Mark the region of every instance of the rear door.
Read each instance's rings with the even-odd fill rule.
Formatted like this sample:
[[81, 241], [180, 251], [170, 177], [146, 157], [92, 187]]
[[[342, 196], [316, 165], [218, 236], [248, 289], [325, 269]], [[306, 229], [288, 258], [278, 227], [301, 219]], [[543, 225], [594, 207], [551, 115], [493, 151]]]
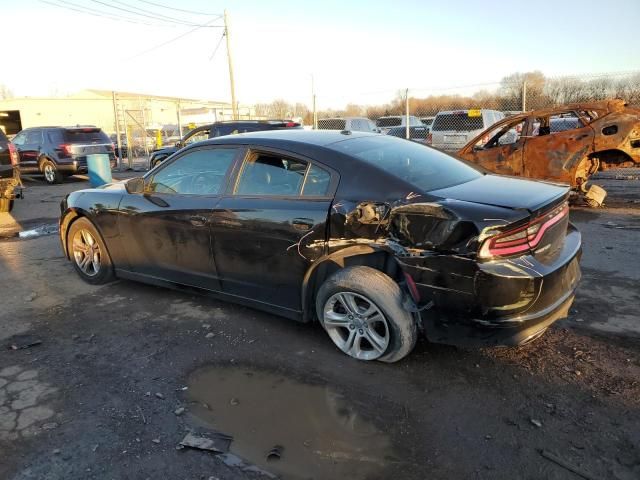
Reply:
[[243, 162], [230, 195], [225, 196], [216, 207], [212, 221], [212, 232], [214, 255], [224, 292], [296, 311], [301, 311], [301, 287], [304, 276], [311, 264], [324, 253], [328, 214], [337, 182], [337, 175], [325, 167], [302, 157], [271, 149], [251, 149]]
[[582, 160], [593, 151], [594, 133], [593, 129], [582, 120], [575, 112], [568, 111], [542, 117], [530, 117], [527, 127], [527, 136], [524, 148], [524, 176], [533, 178], [555, 180], [575, 185], [575, 171]]
[[13, 176], [13, 166], [11, 162], [11, 158], [9, 148], [9, 141], [4, 133], [0, 128], [0, 178], [5, 178]]
[[211, 247], [211, 217], [222, 192], [226, 189], [229, 172], [236, 159], [245, 150], [241, 147], [204, 146], [183, 151], [154, 171], [153, 176], [145, 178], [145, 194], [125, 195], [121, 203], [120, 229], [124, 240], [130, 271], [183, 284], [213, 290], [221, 289]]

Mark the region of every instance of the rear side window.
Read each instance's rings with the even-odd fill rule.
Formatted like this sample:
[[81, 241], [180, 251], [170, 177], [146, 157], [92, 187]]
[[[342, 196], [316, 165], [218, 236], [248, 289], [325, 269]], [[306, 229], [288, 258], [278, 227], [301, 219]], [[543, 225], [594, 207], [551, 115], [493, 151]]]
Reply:
[[377, 120], [376, 125], [379, 127], [391, 127], [398, 126], [402, 125], [402, 121], [401, 118], [397, 117], [384, 117]]
[[331, 176], [328, 172], [315, 165], [311, 165], [306, 177], [302, 193], [303, 196], [326, 196], [330, 187]]
[[100, 129], [69, 129], [64, 131], [65, 142], [71, 143], [84, 144], [111, 143], [109, 137]]
[[322, 119], [318, 121], [318, 129], [327, 130], [344, 130], [346, 126], [346, 121], [343, 119]]
[[64, 142], [64, 139], [61, 131], [57, 130], [50, 130], [46, 132], [47, 137], [49, 142], [53, 144], [60, 144]]
[[467, 182], [483, 175], [479, 170], [449, 155], [416, 143], [385, 135], [385, 136], [362, 137], [334, 143], [329, 148], [362, 160], [385, 172], [410, 184], [422, 191], [431, 191]]
[[482, 116], [468, 116], [467, 112], [461, 112], [457, 113], [438, 114], [433, 122], [432, 131], [470, 131], [484, 129]]
[[245, 161], [243, 168], [235, 193], [239, 195], [296, 196], [300, 195], [308, 163], [270, 154], [254, 154]]

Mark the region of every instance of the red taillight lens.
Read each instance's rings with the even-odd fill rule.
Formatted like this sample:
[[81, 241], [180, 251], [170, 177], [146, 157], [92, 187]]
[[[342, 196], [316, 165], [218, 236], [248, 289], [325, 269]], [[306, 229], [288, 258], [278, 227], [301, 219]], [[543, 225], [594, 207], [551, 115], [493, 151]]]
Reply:
[[17, 166], [19, 162], [19, 158], [18, 153], [15, 147], [12, 143], [9, 143], [8, 146], [9, 154], [11, 163], [13, 166]]
[[524, 226], [498, 234], [484, 241], [479, 252], [479, 257], [483, 259], [508, 256], [514, 255], [528, 251], [535, 248], [541, 241], [546, 231], [566, 217], [569, 213], [569, 208], [567, 202], [546, 214], [533, 220]]
[[60, 147], [59, 148], [63, 153], [63, 154], [67, 156], [71, 156], [72, 154], [72, 145], [68, 144], [62, 144], [58, 146]]
[[299, 124], [295, 122], [287, 122], [285, 125], [285, 127], [295, 127], [299, 126]]
[[426, 138], [426, 143], [430, 145], [432, 144], [432, 133], [429, 133]]

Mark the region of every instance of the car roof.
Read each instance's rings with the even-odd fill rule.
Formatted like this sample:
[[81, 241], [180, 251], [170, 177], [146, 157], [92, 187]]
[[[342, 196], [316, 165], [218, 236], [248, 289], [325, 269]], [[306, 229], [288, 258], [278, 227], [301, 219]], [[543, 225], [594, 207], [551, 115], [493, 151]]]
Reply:
[[284, 145], [288, 143], [310, 145], [322, 147], [338, 142], [354, 138], [365, 136], [380, 135], [375, 133], [351, 131], [327, 130], [312, 130], [290, 129], [284, 129], [282, 130], [272, 130], [252, 132], [238, 134], [218, 137], [200, 142], [198, 144], [245, 144], [247, 143], [262, 144]]

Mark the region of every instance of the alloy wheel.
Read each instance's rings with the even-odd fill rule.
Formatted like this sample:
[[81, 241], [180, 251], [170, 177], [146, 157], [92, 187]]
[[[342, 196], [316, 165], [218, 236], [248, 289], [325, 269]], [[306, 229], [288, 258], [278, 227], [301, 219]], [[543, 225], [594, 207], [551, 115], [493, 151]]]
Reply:
[[94, 237], [88, 230], [81, 229], [76, 232], [72, 241], [72, 250], [74, 259], [79, 269], [86, 275], [90, 277], [97, 275], [100, 270], [101, 262], [101, 252], [99, 244]]
[[387, 320], [379, 308], [370, 300], [364, 296], [353, 292], [341, 292], [333, 295], [326, 301], [323, 311], [323, 324], [330, 337], [338, 348], [348, 355], [361, 360], [374, 360], [383, 355], [389, 346], [390, 336]]
[[54, 182], [56, 173], [54, 167], [49, 163], [47, 163], [44, 167], [44, 175], [46, 180], [50, 183]]

